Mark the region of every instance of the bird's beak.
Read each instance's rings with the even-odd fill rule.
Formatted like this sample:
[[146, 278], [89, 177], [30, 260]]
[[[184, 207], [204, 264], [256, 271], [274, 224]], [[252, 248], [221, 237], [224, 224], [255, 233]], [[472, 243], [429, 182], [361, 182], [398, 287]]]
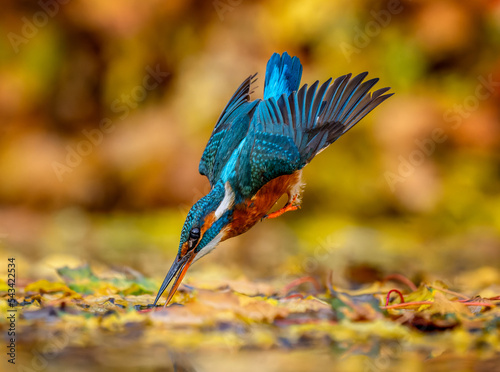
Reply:
[[168, 304], [175, 293], [183, 278], [188, 269], [193, 261], [193, 260], [196, 255], [193, 251], [187, 253], [181, 258], [178, 254], [167, 274], [163, 282], [154, 302], [153, 306], [157, 306], [155, 305], [172, 280], [177, 273], [178, 274], [173, 285], [170, 290], [168, 297], [164, 305], [165, 306]]

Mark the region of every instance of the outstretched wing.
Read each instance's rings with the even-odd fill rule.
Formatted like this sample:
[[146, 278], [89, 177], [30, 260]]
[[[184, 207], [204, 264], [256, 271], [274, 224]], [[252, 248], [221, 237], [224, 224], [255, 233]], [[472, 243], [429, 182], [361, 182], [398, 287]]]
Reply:
[[254, 130], [256, 129], [251, 127], [251, 130], [245, 139], [236, 163], [232, 186], [243, 199], [253, 196], [264, 185], [271, 180], [279, 176], [287, 174], [291, 174], [296, 170], [301, 168], [300, 157], [300, 153], [291, 136], [274, 133], [268, 133]]
[[251, 84], [255, 82], [256, 73], [246, 79], [235, 92], [221, 114], [216, 124], [202, 156], [199, 166], [199, 173], [206, 176], [213, 187], [219, 175], [230, 156], [244, 138], [248, 130], [250, 119], [249, 114], [258, 102], [250, 103], [250, 90]]
[[384, 94], [391, 88], [383, 88], [370, 94], [369, 90], [377, 83], [378, 78], [363, 82], [368, 73], [362, 73], [351, 80], [351, 74], [339, 77], [330, 86], [331, 78], [318, 88], [318, 81], [309, 88], [305, 85], [298, 91], [287, 96], [283, 95], [277, 100], [273, 97], [260, 103], [257, 107], [238, 160], [237, 182], [236, 186], [244, 197], [252, 196], [267, 182], [279, 176], [289, 174], [305, 166], [318, 153], [336, 140], [392, 94]]
[[290, 57], [286, 51], [281, 56], [275, 52], [267, 63], [266, 70], [264, 88], [264, 101], [272, 97], [278, 99], [283, 93], [287, 96], [299, 89], [302, 73], [302, 66], [299, 59], [296, 57]]

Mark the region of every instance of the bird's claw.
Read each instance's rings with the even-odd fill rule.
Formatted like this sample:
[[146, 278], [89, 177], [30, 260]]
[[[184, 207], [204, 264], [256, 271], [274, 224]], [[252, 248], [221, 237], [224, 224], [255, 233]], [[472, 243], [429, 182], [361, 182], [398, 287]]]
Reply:
[[287, 212], [296, 210], [301, 208], [300, 205], [294, 205], [290, 203], [287, 203], [285, 206], [277, 211], [276, 211], [264, 216], [262, 219], [269, 219], [276, 218]]

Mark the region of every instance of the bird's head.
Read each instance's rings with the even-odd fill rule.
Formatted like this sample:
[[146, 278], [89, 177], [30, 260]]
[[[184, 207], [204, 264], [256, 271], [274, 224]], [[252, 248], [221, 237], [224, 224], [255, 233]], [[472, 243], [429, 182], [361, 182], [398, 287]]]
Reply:
[[170, 301], [188, 269], [193, 263], [214, 249], [224, 237], [227, 228], [231, 221], [232, 213], [232, 209], [234, 205], [234, 194], [229, 184], [224, 185], [218, 184], [213, 187], [211, 192], [194, 204], [191, 208], [187, 216], [182, 230], [181, 235], [178, 253], [160, 288], [154, 303], [155, 305], [174, 277], [177, 276], [166, 300], [165, 305]]

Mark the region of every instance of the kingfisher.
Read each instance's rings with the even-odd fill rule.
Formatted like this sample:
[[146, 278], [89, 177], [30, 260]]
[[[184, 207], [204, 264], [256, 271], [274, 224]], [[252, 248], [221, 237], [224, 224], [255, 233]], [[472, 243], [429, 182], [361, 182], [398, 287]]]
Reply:
[[[243, 233], [262, 220], [276, 217], [299, 208], [303, 189], [302, 170], [313, 158], [344, 134], [376, 107], [393, 94], [386, 94], [390, 87], [369, 92], [379, 79], [364, 80], [369, 73], [365, 72], [353, 77], [351, 73], [339, 77], [332, 82], [332, 77], [320, 86], [318, 80], [309, 87], [306, 83], [299, 89], [302, 73], [302, 65], [299, 59], [285, 52], [281, 55], [274, 53], [267, 64], [265, 76], [263, 98], [251, 101], [252, 87], [256, 80], [256, 74], [247, 77], [232, 96], [217, 121], [200, 161], [199, 173], [207, 177], [211, 187], [210, 192], [194, 204], [189, 211], [181, 232], [178, 253], [163, 282], [154, 302], [154, 307], [171, 281], [175, 278], [164, 306], [169, 303], [190, 266], [218, 246], [220, 242]], [[284, 193], [288, 198], [286, 204], [279, 210], [268, 213]]]

